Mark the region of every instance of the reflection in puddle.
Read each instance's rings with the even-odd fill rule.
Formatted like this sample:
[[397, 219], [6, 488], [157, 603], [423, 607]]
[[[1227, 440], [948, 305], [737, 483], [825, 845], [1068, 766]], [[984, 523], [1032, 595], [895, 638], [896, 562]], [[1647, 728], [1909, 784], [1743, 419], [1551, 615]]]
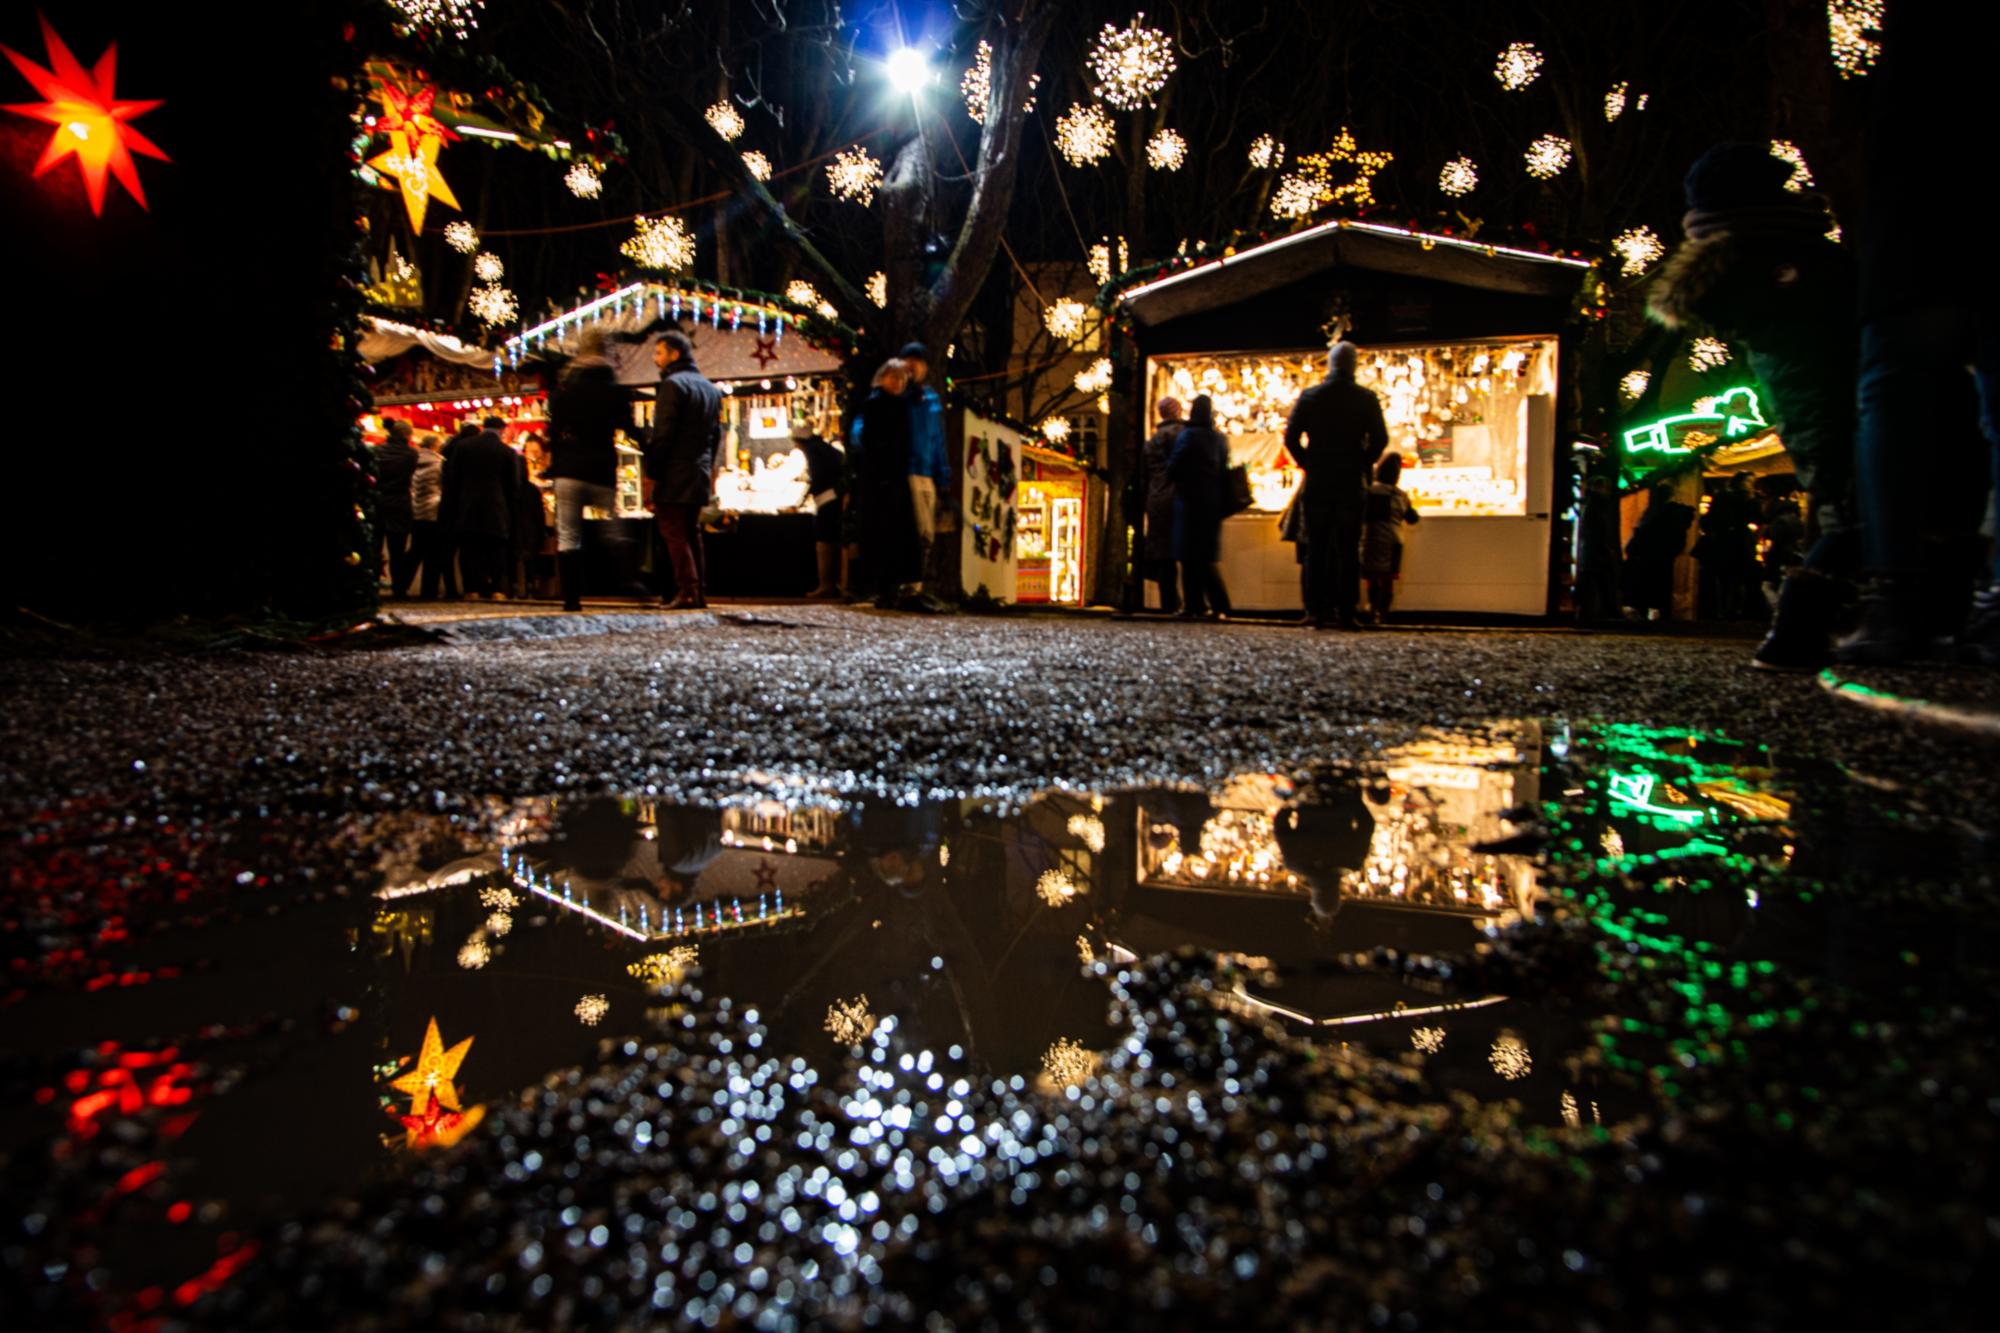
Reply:
[[[1476, 1105], [1492, 1125], [1599, 1137], [1634, 1132], [1713, 1066], [1744, 1058], [1733, 1024], [1765, 1022], [1748, 998], [1781, 962], [1801, 975], [1866, 980], [1879, 970], [1877, 918], [1822, 911], [1814, 899], [1839, 875], [1966, 863], [1977, 851], [1913, 843], [1882, 803], [1820, 773], [1803, 782], [1751, 746], [1633, 727], [1521, 723], [1384, 750], [1372, 764], [1240, 775], [1212, 791], [1054, 792], [1020, 806], [754, 794], [717, 810], [605, 797], [520, 801], [497, 811], [476, 840], [455, 820], [409, 814], [351, 823], [335, 841], [373, 867], [362, 894], [307, 911], [161, 942], [162, 957], [206, 952], [201, 986], [161, 967], [152, 1006], [31, 996], [23, 1014], [48, 1016], [49, 1104], [67, 1124], [16, 1129], [87, 1146], [113, 1117], [154, 1116], [146, 1157], [112, 1159], [134, 1202], [97, 1236], [121, 1285], [185, 1279], [201, 1246], [160, 1244], [160, 1227], [235, 1233], [409, 1169], [410, 1157], [481, 1135], [629, 1033], [694, 1060], [697, 1022], [717, 1053], [796, 1089], [834, 1088], [867, 1143], [900, 1143], [917, 1106], [964, 1138], [933, 1165], [949, 1185], [981, 1153], [1017, 1152], [1076, 1107], [1107, 1108], [1185, 1049], [1107, 1015], [1108, 995], [1142, 973], [1135, 961], [1190, 948], [1222, 957], [1208, 1001], [1238, 1019], [1277, 1023], [1326, 1061], [1382, 1059], [1408, 1105]], [[1595, 979], [1565, 991], [1509, 962], [1527, 938], [1594, 963]], [[1685, 1016], [1626, 1010], [1615, 985], [1623, 966], [1673, 975]], [[1047, 1098], [980, 1128], [969, 1106], [978, 1086], [1002, 1099]], [[292, 1152], [265, 1131], [296, 1120], [312, 1106], [312, 1153]], [[867, 1259], [865, 1237], [843, 1213], [826, 1234]], [[724, 1002], [747, 1026], [736, 1036], [711, 1015]], [[201, 1031], [206, 1055], [162, 1040]], [[311, 1003], [334, 1004], [334, 1019], [300, 1020]], [[66, 1052], [102, 1041], [81, 1063]]]

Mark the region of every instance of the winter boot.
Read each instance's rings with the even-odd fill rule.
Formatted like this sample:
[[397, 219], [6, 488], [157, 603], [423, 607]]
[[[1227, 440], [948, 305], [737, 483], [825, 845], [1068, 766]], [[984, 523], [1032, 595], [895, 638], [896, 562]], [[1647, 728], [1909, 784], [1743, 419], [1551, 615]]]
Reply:
[[2000, 585], [1995, 585], [1980, 593], [1974, 600], [1971, 616], [1956, 638], [1961, 660], [1980, 663], [1990, 667], [2000, 667]]
[[1841, 639], [1833, 651], [1836, 661], [1850, 665], [1895, 665], [1928, 657], [1935, 645], [1925, 623], [1927, 609], [1931, 604], [1922, 596], [1919, 582], [1908, 578], [1879, 580], [1863, 593], [1860, 603], [1860, 622], [1855, 631]]
[[585, 551], [580, 550], [559, 552], [557, 557], [559, 578], [563, 600], [562, 609], [566, 612], [580, 612], [582, 608], [580, 599], [584, 580]]
[[1837, 580], [1803, 567], [1787, 574], [1780, 589], [1769, 632], [1753, 656], [1752, 665], [1757, 669], [1780, 672], [1814, 672], [1832, 662], [1831, 638], [1842, 604], [1842, 586]]

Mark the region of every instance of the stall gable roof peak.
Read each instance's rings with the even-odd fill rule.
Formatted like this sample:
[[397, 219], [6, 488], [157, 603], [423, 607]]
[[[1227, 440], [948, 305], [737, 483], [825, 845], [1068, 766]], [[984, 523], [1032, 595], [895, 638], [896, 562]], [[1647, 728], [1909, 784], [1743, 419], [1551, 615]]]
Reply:
[[[507, 339], [504, 346], [511, 350], [525, 349], [531, 340], [561, 333], [569, 324], [582, 322], [604, 313], [621, 310], [627, 302], [641, 303], [654, 296], [715, 303], [726, 308], [740, 307], [748, 313], [763, 313], [771, 317], [790, 320], [796, 325], [804, 322], [808, 316], [800, 308], [788, 305], [775, 298], [763, 299], [746, 294], [730, 294], [704, 289], [698, 284], [641, 280], [626, 285], [569, 309]], [[837, 323], [833, 326], [851, 339], [854, 332]]]
[[1593, 265], [1587, 260], [1353, 219], [1335, 219], [1132, 287], [1119, 294], [1118, 301], [1143, 325], [1154, 325], [1263, 294], [1305, 277], [1342, 266], [1401, 273], [1463, 285], [1534, 295], [1567, 295], [1581, 274]]

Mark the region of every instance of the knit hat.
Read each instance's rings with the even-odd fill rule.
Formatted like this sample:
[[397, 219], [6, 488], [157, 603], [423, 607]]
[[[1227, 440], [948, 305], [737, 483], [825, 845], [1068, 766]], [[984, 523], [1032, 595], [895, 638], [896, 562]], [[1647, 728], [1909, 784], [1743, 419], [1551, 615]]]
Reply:
[[1796, 205], [1799, 198], [1784, 188], [1794, 172], [1792, 165], [1771, 155], [1767, 146], [1750, 142], [1727, 142], [1713, 146], [1693, 163], [1686, 176], [1684, 186], [1687, 209], [1694, 214], [1751, 208]]
[[920, 342], [912, 341], [904, 346], [898, 354], [901, 359], [921, 359], [927, 362], [931, 359], [926, 346]]

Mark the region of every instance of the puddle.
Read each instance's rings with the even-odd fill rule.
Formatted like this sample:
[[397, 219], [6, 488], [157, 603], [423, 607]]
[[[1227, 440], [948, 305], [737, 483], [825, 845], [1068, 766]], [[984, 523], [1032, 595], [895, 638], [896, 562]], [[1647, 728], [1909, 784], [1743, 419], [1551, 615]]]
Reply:
[[[719, 810], [607, 797], [519, 801], [476, 821], [415, 813], [340, 822], [238, 820], [207, 828], [138, 828], [112, 815], [30, 835], [13, 852], [13, 884], [39, 892], [11, 933], [9, 1104], [0, 1131], [26, 1233], [7, 1263], [23, 1309], [146, 1319], [185, 1309], [231, 1284], [284, 1221], [352, 1196], [398, 1192], [443, 1146], [486, 1135], [531, 1174], [511, 1146], [561, 1094], [560, 1070], [628, 1067], [663, 1079], [721, 1078], [719, 1128], [745, 1137], [704, 1189], [737, 1189], [731, 1224], [753, 1222], [757, 1154], [837, 1177], [937, 1122], [932, 1149], [875, 1187], [965, 1206], [973, 1182], [1028, 1198], [1068, 1116], [1127, 1114], [1151, 1103], [1206, 1126], [1199, 1086], [1217, 1076], [1225, 1104], [1268, 1077], [1239, 1034], [1277, 1023], [1287, 1051], [1342, 1074], [1358, 1104], [1408, 1107], [1407, 1129], [1448, 1113], [1519, 1136], [1573, 1135], [1577, 1145], [1635, 1140], [1756, 1056], [1743, 1033], [1792, 1024], [1822, 986], [1878, 996], [1885, 1016], [1982, 997], [1993, 924], [1968, 896], [1990, 882], [1994, 849], [1981, 832], [1931, 819], [1905, 795], [1725, 739], [1627, 727], [1521, 722], [1385, 750], [1371, 764], [1238, 776], [1214, 791], [1053, 792], [1018, 807], [750, 791]], [[843, 1270], [828, 1299], [857, 1300], [926, 1243], [922, 1207], [875, 1226], [816, 1184], [826, 1216], [794, 1256], [689, 1265], [740, 1274], [653, 1303], [690, 1319], [762, 1311], [781, 1271], [800, 1293]], [[1141, 961], [1185, 949], [1222, 955], [1220, 969], [1151, 969]], [[615, 1122], [631, 1152], [665, 1132], [629, 1115]], [[576, 1130], [576, 1159], [614, 1149]]]

